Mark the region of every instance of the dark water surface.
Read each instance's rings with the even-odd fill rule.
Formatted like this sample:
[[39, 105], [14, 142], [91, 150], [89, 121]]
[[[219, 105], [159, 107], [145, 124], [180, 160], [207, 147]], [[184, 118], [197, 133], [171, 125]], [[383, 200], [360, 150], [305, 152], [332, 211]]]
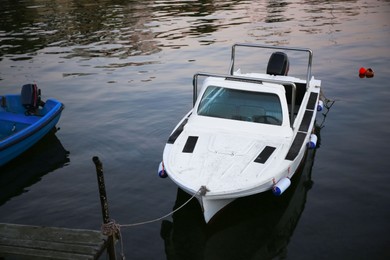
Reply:
[[[54, 97], [62, 101], [66, 106], [59, 124], [60, 130], [53, 136], [49, 136], [27, 154], [0, 170], [0, 222], [93, 229], [99, 229], [102, 221], [95, 171], [91, 158], [96, 154], [103, 161], [111, 217], [121, 224], [128, 224], [157, 218], [171, 212], [174, 206], [188, 199], [170, 180], [158, 178], [156, 172], [168, 135], [181, 117], [192, 107], [192, 75], [197, 71], [223, 73], [228, 71], [231, 45], [238, 42], [307, 47], [314, 51], [313, 74], [321, 80], [326, 97], [336, 101], [327, 115], [321, 134], [321, 144], [314, 157], [310, 156], [294, 188], [279, 201], [264, 194], [232, 205], [215, 225], [206, 228], [200, 220], [200, 209], [193, 202], [172, 217], [146, 225], [122, 229], [124, 251], [127, 259], [252, 259], [284, 258], [291, 259], [389, 259], [390, 231], [390, 153], [388, 147], [390, 143], [390, 0], [325, 1], [313, 0], [281, 1], [144, 1], [104, 0], [98, 1], [0, 0], [0, 93], [18, 93], [22, 84], [36, 82], [43, 91], [43, 97]], [[358, 71], [361, 66], [374, 68], [374, 78], [358, 78]]]

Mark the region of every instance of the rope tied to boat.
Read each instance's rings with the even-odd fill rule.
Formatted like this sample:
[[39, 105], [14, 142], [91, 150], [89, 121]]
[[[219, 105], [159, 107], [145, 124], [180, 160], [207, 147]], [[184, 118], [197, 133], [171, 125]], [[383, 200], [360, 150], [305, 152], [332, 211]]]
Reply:
[[208, 191], [209, 191], [206, 186], [201, 186], [199, 190], [198, 191], [200, 196], [205, 196]]
[[142, 225], [151, 223], [159, 221], [164, 219], [172, 215], [181, 209], [186, 205], [194, 198], [198, 195], [204, 196], [208, 190], [207, 189], [205, 186], [201, 186], [198, 191], [194, 193], [192, 197], [190, 198], [185, 202], [177, 208], [171, 212], [158, 218], [141, 222], [130, 224], [123, 224], [119, 226], [122, 227], [130, 227]]
[[103, 223], [101, 227], [101, 230], [102, 234], [108, 237], [112, 236], [115, 238], [120, 240], [121, 258], [123, 260], [125, 260], [125, 257], [123, 249], [123, 242], [121, 233], [120, 229], [120, 225], [115, 222], [116, 221], [111, 219], [108, 223]]
[[[172, 215], [183, 208], [185, 206], [195, 197], [198, 195], [203, 196], [209, 191], [206, 186], [202, 186], [185, 202], [173, 211], [158, 218], [141, 222], [130, 224], [117, 224], [114, 220], [109, 218], [107, 201], [105, 187], [104, 183], [103, 168], [102, 164], [98, 157], [94, 156], [92, 159], [95, 165], [96, 169], [97, 177], [98, 181], [100, 198], [102, 206], [103, 218], [104, 222], [101, 227], [101, 231], [103, 235], [113, 238], [120, 239], [121, 254], [121, 258], [125, 259], [123, 251], [123, 244], [121, 232], [121, 227], [130, 227], [142, 225], [156, 222], [164, 219]], [[115, 254], [115, 246], [114, 248], [114, 256]]]
[[201, 186], [197, 192], [193, 194], [194, 195], [177, 208], [171, 212], [158, 218], [141, 222], [129, 224], [117, 224], [114, 219], [105, 224], [102, 224], [101, 231], [102, 229], [102, 234], [105, 235], [110, 236], [116, 234], [116, 235], [120, 235], [120, 228], [123, 227], [130, 227], [142, 225], [151, 223], [159, 221], [164, 219], [172, 215], [183, 208], [186, 205], [195, 197], [198, 195], [204, 196], [209, 190], [205, 186]]
[[107, 223], [103, 223], [101, 227], [101, 231], [103, 235], [108, 236], [114, 236], [115, 238], [119, 238], [120, 242], [121, 254], [121, 259], [124, 260], [125, 256], [123, 250], [123, 244], [121, 232], [121, 227], [132, 227], [147, 224], [156, 222], [164, 219], [172, 215], [183, 208], [185, 206], [195, 197], [198, 195], [203, 196], [209, 191], [206, 187], [207, 186], [201, 186], [198, 191], [193, 194], [189, 199], [177, 208], [171, 212], [158, 218], [141, 222], [130, 224], [118, 224], [112, 219]]

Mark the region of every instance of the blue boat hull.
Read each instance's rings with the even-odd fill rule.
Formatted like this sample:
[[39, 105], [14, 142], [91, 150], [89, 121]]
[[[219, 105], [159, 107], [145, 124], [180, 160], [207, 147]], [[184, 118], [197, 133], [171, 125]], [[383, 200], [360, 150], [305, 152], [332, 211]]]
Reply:
[[27, 150], [45, 136], [49, 131], [55, 127], [59, 120], [64, 107], [62, 103], [54, 99], [48, 99], [44, 107], [39, 109], [37, 115], [26, 115], [24, 107], [19, 103], [20, 95], [8, 95], [1, 98], [6, 99], [5, 105], [0, 108], [0, 165], [1, 167]]

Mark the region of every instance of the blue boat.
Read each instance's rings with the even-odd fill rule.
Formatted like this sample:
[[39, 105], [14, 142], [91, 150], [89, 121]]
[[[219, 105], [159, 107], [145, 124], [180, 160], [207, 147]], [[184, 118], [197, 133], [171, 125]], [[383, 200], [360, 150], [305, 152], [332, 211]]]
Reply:
[[11, 94], [0, 96], [0, 167], [17, 157], [27, 150], [40, 140], [54, 128], [59, 121], [64, 105], [60, 102], [54, 99], [47, 99], [45, 103], [41, 99], [41, 93], [35, 84], [27, 84], [23, 86], [20, 94]]

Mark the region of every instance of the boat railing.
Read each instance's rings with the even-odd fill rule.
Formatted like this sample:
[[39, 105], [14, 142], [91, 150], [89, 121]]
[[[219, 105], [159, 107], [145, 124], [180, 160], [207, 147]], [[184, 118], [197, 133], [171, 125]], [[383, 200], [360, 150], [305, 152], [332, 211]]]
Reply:
[[222, 78], [226, 80], [246, 82], [250, 83], [263, 84], [264, 82], [268, 83], [279, 84], [285, 86], [291, 86], [292, 90], [291, 100], [290, 123], [291, 127], [293, 127], [294, 118], [294, 114], [296, 95], [297, 88], [295, 83], [290, 81], [279, 80], [260, 78], [256, 78], [241, 76], [226, 75], [220, 74], [214, 74], [206, 73], [198, 72], [200, 73], [196, 73], [193, 77], [193, 105], [194, 107], [198, 97], [198, 77], [200, 76], [205, 77], [209, 77]]
[[289, 51], [306, 52], [308, 53], [308, 61], [306, 77], [306, 89], [307, 87], [308, 89], [311, 76], [311, 72], [312, 62], [313, 53], [310, 49], [306, 48], [291, 47], [277, 46], [273, 46], [257, 44], [245, 43], [237, 43], [232, 46], [231, 58], [231, 62], [229, 68], [229, 74], [232, 75], [234, 74], [235, 59], [236, 53], [236, 47], [240, 47], [259, 48], [268, 49], [285, 50]]

